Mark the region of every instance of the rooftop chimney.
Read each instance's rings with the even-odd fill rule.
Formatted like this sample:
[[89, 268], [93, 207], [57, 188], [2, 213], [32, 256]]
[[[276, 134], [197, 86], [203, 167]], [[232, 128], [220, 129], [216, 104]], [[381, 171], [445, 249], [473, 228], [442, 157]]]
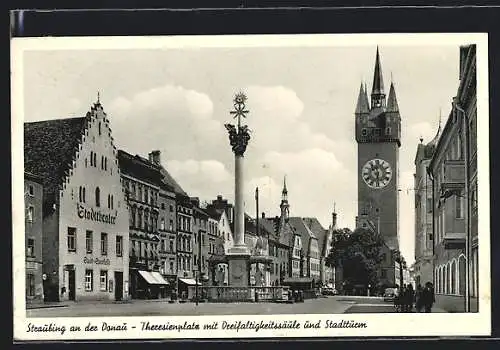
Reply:
[[149, 161], [152, 163], [160, 165], [161, 163], [161, 154], [160, 150], [154, 150], [149, 153]]

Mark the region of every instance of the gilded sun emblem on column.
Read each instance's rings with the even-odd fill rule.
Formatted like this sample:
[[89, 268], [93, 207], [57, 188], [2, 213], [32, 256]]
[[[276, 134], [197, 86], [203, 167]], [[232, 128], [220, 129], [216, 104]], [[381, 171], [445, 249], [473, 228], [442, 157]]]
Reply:
[[249, 141], [250, 137], [248, 126], [241, 124], [241, 117], [245, 118], [249, 111], [245, 109], [246, 107], [247, 96], [244, 93], [240, 92], [235, 95], [233, 100], [234, 110], [230, 111], [230, 114], [233, 115], [233, 118], [237, 118], [237, 125], [225, 124], [226, 130], [227, 128], [229, 134], [230, 144], [235, 155], [239, 156], [243, 156]]

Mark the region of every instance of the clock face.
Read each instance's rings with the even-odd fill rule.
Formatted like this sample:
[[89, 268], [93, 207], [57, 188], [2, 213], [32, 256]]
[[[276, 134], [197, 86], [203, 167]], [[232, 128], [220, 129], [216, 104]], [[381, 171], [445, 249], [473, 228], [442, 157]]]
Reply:
[[390, 165], [387, 161], [380, 159], [376, 158], [366, 162], [362, 169], [362, 176], [364, 181], [369, 187], [379, 189], [384, 187], [391, 181], [392, 177], [392, 170]]

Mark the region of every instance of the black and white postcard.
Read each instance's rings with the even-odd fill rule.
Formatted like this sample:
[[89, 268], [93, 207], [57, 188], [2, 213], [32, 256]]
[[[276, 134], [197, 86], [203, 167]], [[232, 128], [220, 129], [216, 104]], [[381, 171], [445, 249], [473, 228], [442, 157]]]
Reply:
[[414, 34], [235, 35], [205, 36], [13, 38], [11, 43], [12, 91], [13, 267], [14, 339], [21, 340], [160, 339], [299, 337], [423, 336], [489, 335], [491, 331], [489, 196], [488, 34]]

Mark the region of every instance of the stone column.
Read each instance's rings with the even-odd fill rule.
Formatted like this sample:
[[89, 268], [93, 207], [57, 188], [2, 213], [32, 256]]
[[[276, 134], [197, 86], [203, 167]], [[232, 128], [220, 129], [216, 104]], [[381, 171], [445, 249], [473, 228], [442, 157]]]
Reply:
[[241, 117], [246, 118], [247, 111], [245, 108], [246, 95], [240, 93], [235, 96], [234, 103], [235, 110], [231, 111], [237, 119], [237, 125], [225, 124], [226, 129], [228, 130], [230, 143], [233, 152], [235, 156], [235, 196], [234, 219], [234, 233], [233, 231], [234, 245], [228, 251], [228, 262], [229, 272], [228, 281], [230, 286], [248, 287], [249, 281], [249, 267], [248, 263], [250, 255], [250, 252], [246, 245], [244, 240], [245, 230], [244, 188], [244, 178], [243, 174], [244, 154], [250, 138], [247, 126], [241, 124]]
[[248, 252], [248, 248], [246, 247], [244, 239], [245, 226], [245, 222], [244, 195], [244, 185], [243, 166], [244, 160], [243, 156], [235, 155], [235, 197], [234, 220], [234, 246], [232, 250], [235, 250], [243, 252]]

